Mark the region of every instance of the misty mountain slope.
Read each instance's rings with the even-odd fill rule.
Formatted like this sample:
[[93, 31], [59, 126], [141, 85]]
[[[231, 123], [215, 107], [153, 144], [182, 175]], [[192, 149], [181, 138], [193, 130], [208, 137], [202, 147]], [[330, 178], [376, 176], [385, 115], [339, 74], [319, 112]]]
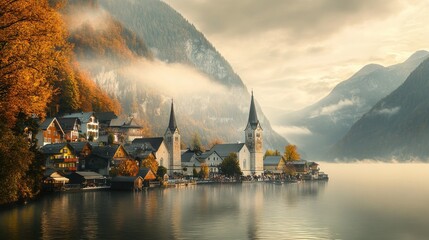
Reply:
[[100, 0], [100, 4], [114, 16], [146, 41], [148, 45], [157, 57], [162, 61], [188, 64], [205, 73], [214, 80], [227, 85], [244, 87], [244, 85], [239, 76], [235, 73], [230, 65], [204, 36], [204, 35], [172, 8], [162, 1], [156, 0], [139, 0], [141, 1], [127, 0], [120, 1], [112, 0]]
[[350, 78], [340, 83], [332, 90], [330, 94], [318, 102], [302, 110], [283, 117], [282, 125], [290, 127], [293, 126], [308, 129], [307, 134], [287, 136], [289, 140], [296, 144], [306, 152], [310, 158], [323, 159], [330, 148], [345, 135], [352, 125], [365, 113], [369, 110], [381, 99], [390, 93], [403, 83], [409, 75], [429, 54], [425, 51], [418, 51], [408, 58], [405, 62], [387, 67], [375, 64], [370, 64], [364, 67]]
[[429, 59], [426, 60], [413, 71], [403, 84], [389, 95], [381, 100], [357, 122], [352, 127], [345, 137], [335, 145], [330, 154], [335, 157], [352, 159], [353, 158], [362, 159], [366, 158], [387, 159], [394, 157], [400, 160], [408, 160], [417, 157], [426, 160], [429, 156]]
[[[98, 34], [86, 34], [85, 44], [76, 41], [76, 52], [81, 66], [91, 73], [92, 78], [105, 90], [121, 102], [124, 113], [133, 115], [147, 123], [154, 135], [164, 135], [168, 122], [171, 99], [174, 99], [177, 122], [184, 142], [188, 144], [194, 132], [199, 134], [204, 145], [214, 139], [221, 139], [226, 142], [244, 141], [244, 131], [247, 121], [250, 102], [250, 96], [241, 80], [233, 71], [225, 72], [219, 64], [220, 55], [214, 50], [206, 39], [176, 12], [160, 1], [118, 1], [120, 6], [114, 9], [140, 9], [136, 6], [148, 2], [147, 11], [154, 16], [164, 16], [164, 18], [156, 22], [156, 26], [152, 28], [157, 39], [167, 39], [173, 46], [160, 46], [156, 49], [150, 46], [150, 52], [154, 52], [154, 58], [135, 54], [136, 50], [128, 47], [133, 55], [125, 60], [121, 59], [127, 54], [106, 54], [102, 51], [98, 51], [108, 42], [90, 38]], [[257, 103], [258, 117], [264, 129], [264, 142], [266, 148], [273, 148], [282, 149], [288, 142], [282, 137], [273, 131], [268, 120], [263, 114]], [[187, 40], [182, 43], [200, 41], [199, 47], [193, 53], [193, 47], [185, 44], [180, 47], [174, 44], [184, 37], [174, 33], [175, 29], [191, 29]], [[180, 62], [177, 58], [161, 61], [156, 58], [162, 50], [168, 55], [175, 56], [176, 52], [184, 53], [186, 58], [198, 62], [200, 67], [191, 64], [190, 60]], [[93, 0], [94, 9], [92, 9], [95, 17], [100, 12], [106, 12]], [[96, 26], [100, 19], [96, 18], [88, 18], [84, 25]], [[138, 34], [133, 29], [132, 33], [149, 45], [148, 36]], [[106, 27], [105, 25], [94, 28], [96, 33]], [[141, 15], [136, 12], [137, 21], [143, 16], [144, 10]], [[225, 61], [225, 70], [230, 65]], [[80, 16], [79, 11], [71, 15]], [[84, 2], [78, 6], [86, 7]], [[162, 12], [175, 13], [166, 15]], [[127, 24], [124, 28], [131, 29]], [[259, 98], [256, 92], [255, 99]], [[126, 41], [123, 36], [122, 43]], [[107, 50], [111, 46], [105, 46]], [[212, 69], [214, 74], [210, 75]]]

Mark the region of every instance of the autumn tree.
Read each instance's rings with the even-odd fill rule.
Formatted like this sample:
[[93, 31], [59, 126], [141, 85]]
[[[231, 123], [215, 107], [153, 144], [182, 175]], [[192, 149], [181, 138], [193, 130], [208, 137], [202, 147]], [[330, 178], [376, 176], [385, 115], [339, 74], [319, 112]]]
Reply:
[[264, 158], [267, 156], [280, 156], [280, 152], [277, 150], [275, 150], [267, 149], [265, 153]]
[[116, 168], [116, 174], [120, 176], [136, 176], [139, 170], [138, 166], [136, 161], [129, 159], [121, 161], [121, 162]]
[[220, 170], [222, 174], [227, 176], [229, 177], [238, 176], [242, 175], [242, 172], [240, 166], [239, 167], [238, 157], [236, 153], [230, 153], [222, 162], [220, 165]]
[[285, 147], [285, 151], [283, 157], [286, 161], [293, 161], [300, 160], [300, 154], [298, 153], [296, 145], [292, 145], [290, 144], [286, 146]]
[[156, 160], [153, 154], [150, 154], [149, 156], [142, 161], [141, 166], [142, 167], [151, 169], [153, 173], [157, 173], [159, 165]]
[[3, 119], [7, 119], [7, 125], [12, 126], [15, 124], [17, 115], [21, 112], [28, 116], [35, 114], [44, 118], [47, 104], [50, 100], [54, 92], [53, 83], [58, 80], [58, 73], [64, 72], [64, 65], [68, 63], [68, 57], [70, 53], [70, 46], [66, 41], [66, 29], [57, 11], [49, 5], [47, 0], [2, 0], [0, 3], [0, 115]]
[[201, 166], [200, 170], [199, 175], [200, 178], [205, 179], [209, 177], [209, 168], [207, 164], [206, 163], [202, 163]]

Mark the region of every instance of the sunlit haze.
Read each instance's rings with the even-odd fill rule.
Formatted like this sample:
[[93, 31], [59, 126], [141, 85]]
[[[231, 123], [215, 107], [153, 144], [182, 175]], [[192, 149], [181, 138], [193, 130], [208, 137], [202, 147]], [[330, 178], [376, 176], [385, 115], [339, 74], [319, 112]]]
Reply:
[[347, 79], [354, 73], [367, 64], [376, 63], [387, 66], [405, 61], [416, 50], [428, 49], [429, 33], [427, 26], [429, 19], [429, 2], [424, 0], [395, 0], [391, 1], [371, 0], [330, 1], [326, 0], [307, 1], [277, 0], [273, 1], [245, 0], [234, 1], [224, 0], [217, 1], [195, 0], [164, 0], [193, 24], [211, 41], [217, 50], [228, 60], [247, 86], [254, 89], [257, 99], [269, 118], [274, 120], [282, 113], [298, 110], [315, 102], [327, 95], [337, 83]]

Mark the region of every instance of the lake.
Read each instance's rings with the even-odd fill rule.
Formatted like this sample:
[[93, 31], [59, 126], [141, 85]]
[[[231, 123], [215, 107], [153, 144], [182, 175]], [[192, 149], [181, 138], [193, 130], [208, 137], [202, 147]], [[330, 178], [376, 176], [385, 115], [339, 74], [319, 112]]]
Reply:
[[155, 189], [140, 193], [103, 191], [53, 194], [23, 206], [0, 211], [0, 235], [2, 239], [391, 239], [429, 239], [429, 164], [407, 164], [361, 163], [345, 164], [321, 163], [322, 170], [331, 176], [328, 182], [307, 182], [278, 185], [267, 183], [255, 183], [208, 185], [163, 189]]

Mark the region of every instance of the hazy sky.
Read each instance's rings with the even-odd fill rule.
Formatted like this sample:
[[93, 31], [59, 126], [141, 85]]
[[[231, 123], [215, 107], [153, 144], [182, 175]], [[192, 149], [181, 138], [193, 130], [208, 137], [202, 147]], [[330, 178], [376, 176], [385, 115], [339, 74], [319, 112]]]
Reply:
[[279, 111], [284, 112], [298, 110], [315, 102], [328, 94], [337, 83], [346, 79], [368, 63], [377, 63], [386, 66], [405, 61], [415, 51], [429, 48], [429, 0], [266, 0], [164, 0], [179, 12], [209, 39], [215, 47], [232, 65], [249, 89], [254, 88], [255, 96], [270, 119], [275, 118]]

